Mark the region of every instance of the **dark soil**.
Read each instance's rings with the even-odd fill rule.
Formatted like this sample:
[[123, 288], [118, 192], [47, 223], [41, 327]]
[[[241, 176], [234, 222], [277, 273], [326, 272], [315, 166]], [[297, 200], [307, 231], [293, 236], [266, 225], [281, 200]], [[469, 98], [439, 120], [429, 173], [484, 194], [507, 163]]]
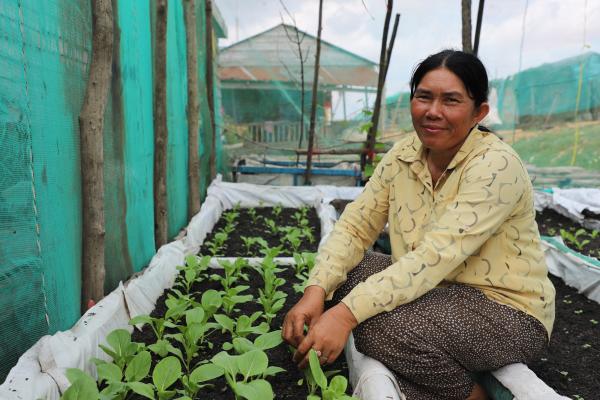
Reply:
[[[230, 257], [262, 257], [259, 244], [252, 245], [249, 252], [244, 243], [242, 237], [259, 237], [264, 239], [270, 247], [283, 246], [279, 257], [291, 257], [293, 252], [289, 242], [283, 242], [284, 232], [272, 232], [265, 221], [270, 219], [274, 221], [277, 227], [283, 227], [290, 226], [295, 227], [299, 226], [294, 216], [300, 211], [295, 208], [282, 208], [280, 214], [276, 215], [273, 207], [258, 207], [254, 209], [256, 213], [253, 218], [248, 208], [241, 208], [237, 210], [239, 214], [235, 220], [235, 229], [229, 235], [221, 251], [215, 255], [226, 255]], [[311, 229], [314, 238], [312, 242], [306, 237], [302, 237], [300, 245], [297, 252], [316, 252], [321, 236], [321, 227], [320, 220], [314, 208], [309, 208], [306, 216], [307, 224]], [[216, 233], [222, 231], [227, 225], [226, 219], [222, 216], [207, 236], [199, 252], [200, 255], [213, 255], [207, 242], [212, 242]]]
[[[300, 386], [297, 382], [305, 376], [291, 360], [291, 354], [287, 344], [283, 343], [275, 348], [266, 351], [269, 358], [269, 365], [280, 367], [288, 371], [266, 379], [271, 383], [276, 399], [295, 400], [305, 400], [308, 393], [305, 385]], [[279, 275], [287, 281], [280, 289], [288, 294], [285, 306], [271, 323], [271, 330], [280, 330], [285, 314], [300, 299], [300, 294], [294, 293], [293, 284], [299, 282], [294, 276], [293, 267], [282, 267], [288, 269]], [[223, 377], [214, 381], [214, 387], [201, 389], [196, 399], [234, 400], [233, 393], [228, 387]], [[223, 342], [231, 342], [231, 337], [229, 333], [223, 333], [216, 331], [207, 339], [214, 344], [212, 349], [204, 348], [193, 362], [208, 360], [220, 351]], [[249, 282], [250, 288], [241, 294], [251, 294], [258, 299], [258, 288], [263, 286], [261, 276], [255, 271], [248, 267]], [[133, 335], [133, 341], [150, 344], [155, 342], [155, 335], [147, 324], [141, 332], [136, 330]], [[220, 283], [208, 280], [194, 284], [192, 291], [197, 293], [198, 301], [202, 292], [211, 289], [220, 290]], [[261, 305], [255, 302], [250, 302], [240, 306], [239, 311], [234, 312], [232, 318], [236, 318], [240, 315], [250, 315], [254, 312], [262, 309]], [[158, 300], [155, 310], [150, 314], [154, 317], [163, 315], [166, 310], [165, 301], [170, 290], [168, 288]], [[342, 375], [348, 376], [347, 365], [341, 356], [335, 363], [324, 368], [324, 370], [339, 370]], [[133, 397], [134, 400], [142, 400], [142, 397]], [[250, 335], [248, 339], [253, 340], [256, 336]], [[153, 362], [159, 361], [154, 355]], [[220, 274], [223, 272], [217, 269], [216, 273]], [[233, 349], [228, 353], [233, 354]], [[173, 341], [174, 346], [178, 342]]]
[[577, 290], [568, 286], [559, 278], [550, 275], [556, 289], [556, 317], [549, 347], [547, 353], [537, 362], [529, 366], [541, 379], [558, 392], [573, 399], [598, 400], [600, 395], [600, 305], [577, 292]]
[[[588, 256], [600, 259], [600, 232], [586, 229], [579, 224], [551, 209], [544, 209], [543, 211], [536, 214], [536, 219], [538, 226], [541, 235], [550, 236], [562, 236], [565, 245], [575, 251]], [[561, 229], [574, 235], [577, 235], [575, 241], [571, 240], [569, 235], [561, 234]]]

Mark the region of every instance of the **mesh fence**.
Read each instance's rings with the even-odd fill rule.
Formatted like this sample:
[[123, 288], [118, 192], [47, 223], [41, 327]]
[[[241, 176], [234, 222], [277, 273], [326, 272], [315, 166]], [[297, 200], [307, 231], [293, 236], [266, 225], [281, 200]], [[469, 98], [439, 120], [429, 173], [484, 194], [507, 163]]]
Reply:
[[[0, 311], [0, 382], [21, 355], [43, 335], [70, 328], [79, 316], [81, 284], [81, 183], [78, 117], [84, 97], [91, 54], [91, 3], [74, 0], [22, 1], [0, 1]], [[153, 70], [152, 56], [153, 42], [152, 13], [154, 2], [115, 1], [115, 45], [112, 83], [104, 123], [106, 263], [106, 292], [110, 291], [122, 280], [146, 266], [154, 253], [153, 184], [153, 116], [152, 112]], [[185, 27], [181, 2], [169, 2], [167, 44], [168, 110], [168, 189], [169, 237], [175, 236], [187, 223], [187, 97]], [[208, 154], [212, 137], [208, 121], [208, 104], [202, 100], [199, 154], [202, 158], [201, 185], [204, 194], [209, 181]], [[206, 87], [204, 71], [206, 65], [204, 1], [196, 1], [199, 62], [199, 91], [201, 100], [205, 99]], [[218, 152], [217, 165], [224, 165]], [[218, 117], [217, 126], [223, 125]]]

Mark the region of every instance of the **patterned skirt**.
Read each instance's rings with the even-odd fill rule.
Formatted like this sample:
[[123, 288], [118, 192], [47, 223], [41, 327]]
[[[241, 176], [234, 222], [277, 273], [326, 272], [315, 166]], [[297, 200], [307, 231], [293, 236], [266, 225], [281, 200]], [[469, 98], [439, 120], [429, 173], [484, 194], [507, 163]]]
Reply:
[[[541, 356], [548, 343], [548, 335], [542, 323], [526, 313], [488, 299], [480, 290], [466, 285], [455, 284], [448, 287], [435, 288], [416, 300], [375, 316], [358, 325], [353, 332], [357, 350], [383, 363], [395, 374], [399, 385], [408, 400], [467, 399], [475, 383], [472, 377], [473, 372], [494, 370], [511, 363], [527, 363]], [[355, 285], [389, 266], [392, 262], [390, 256], [368, 251], [361, 263], [348, 274], [347, 280], [334, 294], [333, 303], [339, 302]]]

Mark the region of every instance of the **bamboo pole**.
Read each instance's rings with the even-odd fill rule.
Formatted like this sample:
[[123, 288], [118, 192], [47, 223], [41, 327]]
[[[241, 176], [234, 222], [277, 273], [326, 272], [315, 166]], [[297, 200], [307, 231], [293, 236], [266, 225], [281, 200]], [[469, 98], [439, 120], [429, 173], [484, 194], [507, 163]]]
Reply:
[[319, 0], [318, 32], [317, 33], [317, 46], [315, 59], [314, 80], [313, 78], [312, 92], [311, 111], [310, 120], [308, 140], [307, 161], [306, 167], [305, 184], [310, 186], [311, 182], [310, 177], [310, 172], [312, 164], [312, 157], [315, 132], [315, 127], [316, 109], [320, 60], [321, 44], [322, 22], [322, 14], [323, 0]]
[[212, 181], [216, 176], [216, 131], [215, 120], [214, 97], [214, 82], [213, 61], [214, 57], [213, 42], [212, 13], [212, 0], [206, 0], [205, 7], [206, 21], [205, 25], [206, 29], [206, 47], [207, 51], [206, 68], [206, 77], [207, 99], [209, 108], [211, 136], [211, 148], [209, 161], [210, 167], [210, 177]]
[[185, 0], [184, 5], [186, 36], [187, 77], [188, 87], [188, 103], [187, 108], [188, 130], [188, 184], [189, 188], [188, 205], [188, 220], [200, 211], [200, 189], [199, 185], [200, 177], [199, 144], [199, 116], [198, 81], [198, 52], [196, 36], [196, 23], [195, 0]]
[[86, 312], [88, 300], [98, 301], [103, 297], [105, 276], [104, 255], [105, 226], [104, 215], [103, 146], [103, 136], [104, 114], [111, 82], [113, 47], [113, 13], [111, 0], [92, 0], [92, 57], [84, 101], [79, 117], [79, 127], [81, 144], [82, 202], [83, 227], [82, 232], [82, 285], [81, 312]]
[[155, 245], [156, 249], [167, 243], [168, 235], [167, 180], [167, 152], [168, 136], [167, 119], [166, 66], [167, 28], [168, 0], [156, 0], [156, 30], [154, 65], [154, 139], [154, 206], [155, 228]]
[[483, 15], [484, 7], [485, 0], [479, 0], [478, 12], [476, 26], [474, 43], [473, 52], [474, 56], [478, 54], [481, 28]]

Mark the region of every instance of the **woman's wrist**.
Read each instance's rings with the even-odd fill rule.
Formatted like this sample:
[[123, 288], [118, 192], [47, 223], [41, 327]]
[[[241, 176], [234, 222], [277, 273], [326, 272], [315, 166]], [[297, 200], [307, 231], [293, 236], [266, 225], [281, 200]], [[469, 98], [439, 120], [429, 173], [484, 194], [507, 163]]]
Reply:
[[303, 297], [314, 299], [318, 299], [324, 302], [326, 297], [326, 293], [324, 289], [321, 287], [317, 285], [312, 285], [305, 288], [304, 291]]

